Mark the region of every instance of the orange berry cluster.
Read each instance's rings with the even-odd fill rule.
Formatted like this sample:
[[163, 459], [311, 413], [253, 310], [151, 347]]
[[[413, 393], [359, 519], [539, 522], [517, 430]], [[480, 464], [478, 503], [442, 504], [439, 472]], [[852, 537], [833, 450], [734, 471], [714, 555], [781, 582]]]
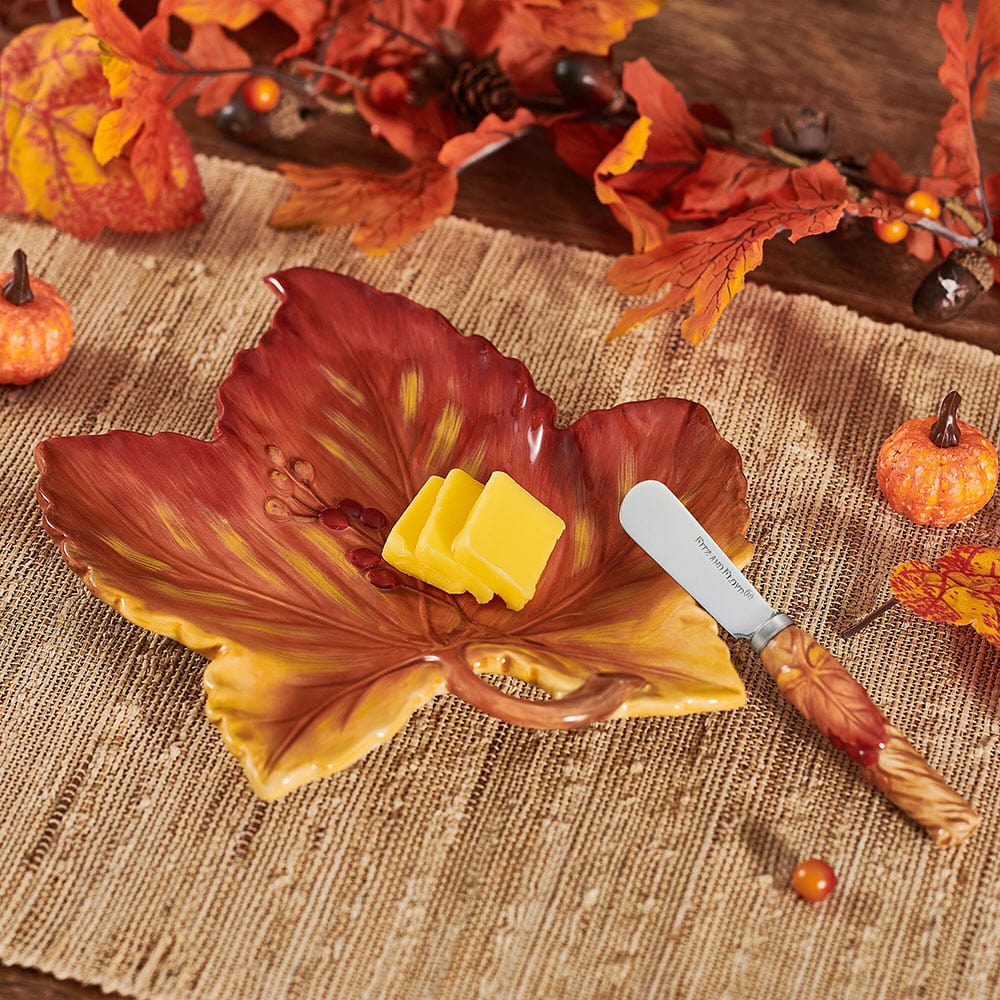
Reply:
[[[909, 194], [904, 203], [905, 210], [913, 214], [935, 220], [940, 217], [941, 207], [939, 200], [935, 195], [925, 190], [919, 189]], [[901, 219], [875, 219], [873, 225], [876, 236], [882, 241], [888, 244], [898, 243], [905, 239], [909, 231], [909, 225]]]

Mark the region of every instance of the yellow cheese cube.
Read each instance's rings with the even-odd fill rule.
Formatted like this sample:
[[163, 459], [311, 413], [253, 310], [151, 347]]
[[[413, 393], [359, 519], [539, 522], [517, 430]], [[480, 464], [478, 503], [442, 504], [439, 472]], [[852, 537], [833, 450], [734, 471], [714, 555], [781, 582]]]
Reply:
[[[446, 589], [452, 579], [445, 575], [435, 579], [433, 573], [421, 563], [416, 554], [417, 540], [427, 521], [444, 480], [442, 476], [431, 476], [406, 508], [389, 533], [383, 546], [382, 557], [387, 563], [408, 574], [442, 589]], [[456, 594], [463, 588], [447, 591]]]
[[454, 538], [452, 553], [457, 561], [499, 595], [511, 610], [520, 610], [534, 595], [538, 580], [565, 526], [561, 518], [525, 490], [507, 474], [498, 471], [491, 475], [471, 510], [464, 525]]
[[493, 596], [493, 591], [474, 571], [456, 561], [452, 554], [452, 544], [457, 533], [463, 526], [470, 511], [483, 489], [483, 485], [459, 469], [452, 469], [441, 485], [425, 523], [418, 537], [414, 551], [416, 558], [426, 571], [420, 576], [449, 593], [470, 592], [479, 603], [487, 603]]

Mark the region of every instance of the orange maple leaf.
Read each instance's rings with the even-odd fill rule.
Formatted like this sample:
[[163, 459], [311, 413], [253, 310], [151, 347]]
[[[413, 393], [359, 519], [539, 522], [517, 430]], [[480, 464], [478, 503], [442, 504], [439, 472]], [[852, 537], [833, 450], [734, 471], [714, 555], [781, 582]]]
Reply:
[[[218, 24], [207, 22], [192, 25], [191, 40], [185, 55], [186, 59], [197, 66], [233, 69], [244, 67], [250, 68], [252, 60], [243, 48], [227, 36]], [[205, 116], [213, 114], [226, 105], [250, 74], [222, 73], [217, 75], [201, 77], [197, 85], [197, 95], [196, 114]]]
[[271, 214], [270, 224], [278, 228], [293, 228], [303, 226], [335, 227], [360, 223], [352, 239], [358, 248], [374, 256], [394, 250], [416, 233], [428, 227], [438, 218], [450, 214], [457, 191], [456, 173], [433, 158], [412, 163], [404, 172], [392, 174], [377, 173], [346, 165], [312, 168], [292, 163], [281, 164], [280, 169], [297, 190]]
[[644, 198], [631, 193], [625, 188], [617, 188], [613, 182], [633, 169], [646, 153], [650, 136], [651, 120], [641, 115], [630, 127], [616, 146], [610, 150], [593, 171], [594, 188], [599, 201], [608, 206], [618, 222], [632, 235], [633, 252], [640, 253], [652, 250], [665, 239], [669, 230], [669, 222]]
[[705, 151], [704, 159], [697, 172], [691, 176], [681, 190], [676, 216], [690, 218], [717, 218], [740, 210], [749, 204], [764, 200], [788, 182], [792, 168], [760, 159], [752, 158], [736, 150], [710, 148]]
[[315, 40], [315, 34], [326, 14], [327, 4], [322, 0], [162, 0], [158, 7], [161, 14], [178, 16], [192, 25], [213, 24], [233, 30], [239, 30], [266, 13], [270, 13], [288, 24], [297, 34], [297, 41], [274, 57], [276, 62], [292, 57], [309, 49]]
[[314, 169], [289, 162], [279, 167], [297, 189], [272, 215], [270, 223], [279, 228], [306, 226], [332, 227], [360, 223], [352, 239], [359, 249], [376, 256], [390, 251], [452, 210], [458, 187], [457, 173], [466, 165], [535, 124], [535, 115], [522, 107], [509, 122], [489, 114], [474, 131], [457, 135], [434, 148], [428, 133], [423, 133], [423, 140], [410, 145], [420, 153], [405, 171], [389, 174], [342, 165]]
[[609, 336], [611, 340], [638, 324], [693, 300], [694, 309], [681, 326], [682, 335], [693, 344], [703, 341], [733, 297], [743, 288], [746, 274], [761, 264], [764, 242], [783, 232], [792, 241], [835, 229], [850, 202], [845, 181], [830, 162], [824, 161], [792, 171], [788, 183], [765, 200], [707, 229], [671, 234], [652, 251], [619, 259], [609, 270], [609, 279], [621, 292], [631, 295], [653, 295], [670, 286], [667, 294], [646, 306], [627, 309]]
[[666, 214], [679, 202], [684, 186], [703, 166], [707, 146], [700, 121], [691, 113], [680, 91], [644, 58], [624, 64], [622, 76], [623, 91], [634, 99], [639, 115], [650, 121], [649, 139], [637, 168], [611, 182], [617, 190], [641, 197], [650, 203], [662, 204]]
[[611, 46], [626, 37], [636, 21], [654, 16], [662, 5], [662, 0], [606, 0], [598, 4], [590, 0], [567, 0], [557, 3], [532, 1], [512, 4], [508, 20], [529, 34], [536, 36], [550, 50], [579, 50], [600, 54], [607, 54]]
[[40, 216], [65, 231], [82, 238], [93, 237], [106, 227], [121, 231], [147, 231], [180, 227], [199, 220], [204, 197], [189, 141], [175, 120], [162, 123], [160, 141], [165, 175], [154, 199], [145, 198], [134, 151], [103, 165], [94, 155], [93, 142], [98, 122], [115, 106], [101, 68], [99, 46], [83, 18], [69, 18], [22, 31], [0, 52], [0, 111], [3, 120], [0, 148], [3, 170], [0, 182], [0, 211]]
[[522, 107], [517, 110], [512, 118], [505, 120], [494, 114], [487, 115], [475, 130], [461, 133], [451, 138], [442, 145], [437, 157], [438, 162], [457, 171], [515, 139], [537, 124], [538, 120], [530, 110]]
[[477, 54], [496, 52], [499, 65], [510, 74], [519, 89], [530, 91], [550, 89], [552, 65], [557, 54], [564, 51], [582, 51], [605, 55], [612, 45], [626, 37], [636, 21], [656, 15], [662, 5], [663, 0], [540, 0], [465, 0], [455, 26]]
[[890, 573], [889, 582], [894, 595], [899, 602], [922, 618], [936, 622], [971, 626], [993, 645], [1000, 647], [1000, 549], [964, 545], [955, 548], [938, 559], [935, 567], [916, 560], [897, 565]]
[[[664, 241], [670, 229], [667, 215], [672, 214], [671, 205], [680, 201], [684, 185], [703, 167], [706, 149], [700, 122], [690, 113], [680, 92], [644, 58], [626, 64], [623, 69], [623, 89], [636, 103], [638, 117], [592, 169], [595, 191], [600, 202], [609, 206], [617, 221], [631, 233], [634, 254], [650, 251]], [[584, 123], [570, 122], [563, 125], [559, 139], [559, 155], [571, 156], [571, 164], [577, 169], [587, 161], [580, 153], [572, 138], [575, 128], [584, 129], [583, 135], [593, 140], [593, 127]]]
[[[176, 121], [172, 110], [189, 97], [205, 91], [198, 109], [204, 112], [217, 108], [238, 85], [250, 61], [245, 52], [216, 25], [195, 24], [187, 55], [178, 54], [169, 43], [169, 18], [161, 11], [140, 28], [121, 11], [116, 0], [74, 0], [75, 7], [89, 20], [101, 46], [102, 65], [110, 87], [110, 95], [118, 102], [101, 117], [94, 138], [94, 153], [100, 163], [107, 164], [129, 147], [131, 163], [147, 199], [155, 199], [170, 176], [169, 134]], [[228, 86], [220, 81], [219, 70], [234, 70]], [[199, 60], [205, 60], [213, 71], [207, 76], [198, 72]]]
[[946, 44], [946, 53], [937, 75], [955, 100], [942, 119], [931, 158], [932, 175], [950, 177], [967, 189], [980, 185], [982, 171], [972, 122], [984, 115], [991, 82], [1000, 76], [1000, 6], [994, 3], [980, 3], [971, 35], [961, 0], [945, 0], [939, 9], [937, 23], [939, 31]]

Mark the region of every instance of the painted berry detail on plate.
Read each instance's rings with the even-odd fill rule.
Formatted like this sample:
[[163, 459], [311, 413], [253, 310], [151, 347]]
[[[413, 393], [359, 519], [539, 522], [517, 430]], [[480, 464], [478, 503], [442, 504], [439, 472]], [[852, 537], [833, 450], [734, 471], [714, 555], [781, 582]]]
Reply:
[[[460, 335], [440, 314], [340, 275], [299, 267], [267, 279], [283, 301], [259, 346], [239, 354], [217, 394], [219, 417], [211, 440], [127, 432], [46, 440], [38, 448], [39, 494], [47, 528], [69, 564], [97, 595], [138, 625], [172, 637], [209, 657], [204, 676], [208, 713], [259, 795], [270, 800], [346, 766], [400, 730], [421, 704], [447, 691], [510, 722], [542, 728], [580, 725], [601, 717], [681, 714], [740, 707], [746, 694], [713, 621], [617, 528], [622, 495], [641, 478], [660, 478], [674, 488], [729, 555], [741, 566], [748, 560], [746, 486], [737, 452], [720, 437], [704, 407], [684, 399], [654, 399], [589, 413], [567, 427], [557, 427], [554, 402], [535, 388], [523, 363], [503, 356], [483, 337]], [[566, 533], [530, 605], [516, 614], [497, 599], [483, 606], [393, 573], [379, 558], [383, 536], [430, 475], [453, 467], [474, 475], [500, 468], [566, 519]], [[507, 673], [545, 689], [551, 700], [518, 699], [480, 678], [485, 673]]]

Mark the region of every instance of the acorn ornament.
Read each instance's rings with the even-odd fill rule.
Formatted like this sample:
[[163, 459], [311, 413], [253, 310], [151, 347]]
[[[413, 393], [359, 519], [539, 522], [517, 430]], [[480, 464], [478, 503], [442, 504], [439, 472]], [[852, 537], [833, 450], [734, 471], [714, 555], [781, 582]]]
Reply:
[[619, 74], [609, 59], [593, 53], [578, 51], [571, 51], [563, 54], [556, 60], [552, 72], [553, 81], [567, 107], [594, 114], [615, 115], [624, 108], [626, 101]]
[[805, 106], [793, 116], [780, 115], [772, 122], [772, 137], [775, 145], [791, 153], [811, 159], [817, 159], [826, 156], [832, 145], [834, 130], [832, 116]]
[[967, 308], [978, 295], [992, 286], [994, 280], [992, 267], [987, 257], [975, 249], [957, 248], [940, 264], [927, 274], [915, 293], [912, 302], [913, 312], [925, 322], [942, 323], [954, 318]]
[[938, 416], [905, 421], [881, 446], [877, 460], [877, 479], [879, 487], [893, 509], [915, 523], [937, 527], [946, 527], [966, 520], [985, 506], [994, 493], [998, 478], [998, 460], [996, 447], [977, 429], [957, 419], [957, 411], [961, 398], [957, 391], [952, 391], [944, 398]]

